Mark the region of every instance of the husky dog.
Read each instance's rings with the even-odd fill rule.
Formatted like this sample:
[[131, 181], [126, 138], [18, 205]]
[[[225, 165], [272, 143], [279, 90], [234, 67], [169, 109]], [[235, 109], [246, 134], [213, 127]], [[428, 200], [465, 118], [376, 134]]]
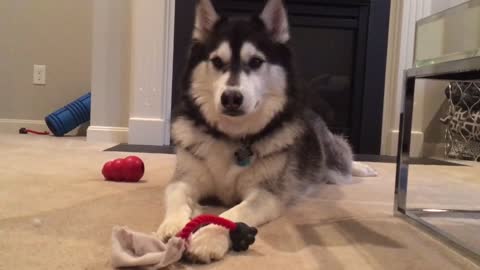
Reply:
[[[209, 0], [197, 0], [193, 40], [183, 84], [185, 91], [182, 108], [172, 123], [172, 136], [177, 152], [177, 163], [175, 173], [165, 192], [166, 204], [165, 219], [156, 233], [165, 240], [177, 233], [197, 212], [199, 199], [214, 196], [231, 209], [220, 215], [225, 218], [253, 226], [259, 226], [278, 217], [289, 204], [302, 196], [307, 189], [315, 184], [329, 182], [333, 183], [349, 181], [352, 176], [374, 176], [377, 172], [365, 165], [353, 162], [351, 149], [345, 140], [332, 134], [322, 119], [303, 104], [301, 92], [296, 85], [291, 53], [286, 44], [290, 37], [287, 14], [282, 0], [269, 0], [261, 14], [245, 19], [236, 19], [219, 16]], [[191, 259], [205, 263], [222, 258], [230, 248], [229, 231], [215, 225], [208, 225], [197, 231], [190, 240], [187, 252]]]

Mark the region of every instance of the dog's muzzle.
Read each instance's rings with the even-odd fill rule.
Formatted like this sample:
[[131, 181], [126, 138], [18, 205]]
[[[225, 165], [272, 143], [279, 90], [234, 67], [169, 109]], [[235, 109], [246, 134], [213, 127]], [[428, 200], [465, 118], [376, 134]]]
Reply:
[[242, 93], [236, 90], [227, 90], [222, 94], [221, 99], [221, 104], [223, 108], [223, 114], [234, 117], [236, 116], [240, 116], [244, 114], [244, 112], [241, 108], [243, 103], [243, 97]]

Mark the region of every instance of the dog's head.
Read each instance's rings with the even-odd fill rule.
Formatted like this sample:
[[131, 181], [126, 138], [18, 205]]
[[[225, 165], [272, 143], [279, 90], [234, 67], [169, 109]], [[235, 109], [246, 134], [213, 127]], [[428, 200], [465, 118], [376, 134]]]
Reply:
[[197, 0], [194, 30], [187, 75], [189, 97], [198, 108], [209, 124], [232, 137], [240, 137], [258, 132], [264, 128], [275, 116], [284, 109], [287, 102], [288, 92], [288, 78], [291, 68], [290, 52], [286, 44], [289, 39], [289, 30], [287, 14], [282, 0], [269, 0], [261, 13], [248, 18], [230, 18], [218, 15], [210, 0]]

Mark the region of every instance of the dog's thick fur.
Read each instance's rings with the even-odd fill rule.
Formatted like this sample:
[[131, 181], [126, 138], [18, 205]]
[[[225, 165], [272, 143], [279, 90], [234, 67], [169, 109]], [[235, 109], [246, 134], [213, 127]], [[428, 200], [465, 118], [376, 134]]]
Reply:
[[[164, 220], [157, 233], [165, 239], [174, 235], [195, 215], [199, 199], [214, 196], [231, 208], [220, 216], [236, 221], [258, 226], [277, 218], [288, 204], [301, 197], [308, 188], [319, 183], [349, 181], [352, 175], [371, 176], [376, 174], [369, 167], [353, 162], [351, 149], [345, 140], [332, 134], [328, 129], [323, 120], [304, 105], [301, 91], [297, 88], [290, 50], [286, 44], [289, 39], [289, 31], [287, 13], [281, 0], [269, 0], [262, 13], [247, 19], [236, 19], [221, 17], [217, 14], [209, 0], [197, 0], [192, 46], [183, 85], [185, 92], [181, 111], [175, 117], [172, 128], [172, 135], [177, 151], [177, 164], [174, 176], [166, 191], [166, 212]], [[210, 224], [194, 234], [189, 244], [188, 253], [192, 258], [201, 262], [208, 262], [224, 257], [230, 246], [228, 231]], [[242, 96], [241, 105], [233, 110], [224, 104], [229, 101], [224, 96], [227, 91], [232, 91]], [[236, 151], [247, 148], [253, 153], [247, 166], [239, 165], [235, 158]]]

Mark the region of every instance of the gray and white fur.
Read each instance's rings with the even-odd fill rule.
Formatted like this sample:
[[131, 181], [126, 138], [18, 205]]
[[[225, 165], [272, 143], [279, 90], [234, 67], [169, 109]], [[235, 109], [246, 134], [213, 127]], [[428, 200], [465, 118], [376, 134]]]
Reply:
[[[198, 211], [198, 202], [205, 197], [215, 197], [230, 208], [220, 216], [238, 222], [243, 222], [253, 226], [259, 226], [279, 217], [289, 204], [301, 198], [310, 187], [323, 183], [349, 182], [352, 176], [373, 176], [377, 173], [368, 166], [353, 161], [351, 148], [346, 140], [331, 133], [320, 116], [309, 109], [303, 101], [301, 92], [296, 86], [291, 54], [286, 43], [290, 37], [286, 10], [281, 0], [269, 0], [261, 14], [245, 19], [232, 19], [218, 15], [209, 0], [197, 0], [196, 16], [191, 49], [183, 86], [185, 92], [182, 109], [177, 114], [172, 125], [172, 137], [176, 145], [177, 163], [174, 175], [165, 192], [166, 211], [164, 220], [156, 233], [165, 240], [177, 233]], [[222, 258], [230, 248], [229, 234], [226, 230], [213, 224], [202, 228], [193, 235], [188, 246], [189, 257], [200, 262], [208, 262]], [[246, 166], [239, 164], [235, 156], [239, 149], [248, 149], [252, 153]]]

